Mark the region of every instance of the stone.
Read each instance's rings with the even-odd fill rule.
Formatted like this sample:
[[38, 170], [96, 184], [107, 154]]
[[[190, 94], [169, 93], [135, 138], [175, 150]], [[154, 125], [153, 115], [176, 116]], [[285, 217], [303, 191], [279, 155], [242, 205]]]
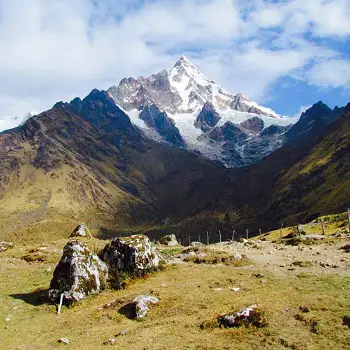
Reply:
[[236, 260], [241, 260], [242, 259], [242, 255], [237, 252], [234, 252], [233, 254], [233, 258]]
[[195, 241], [193, 241], [192, 243], [191, 241], [191, 246], [196, 247], [201, 247], [205, 246], [203, 243]]
[[310, 234], [305, 236], [304, 236], [306, 240], [321, 240], [326, 239], [326, 236], [317, 234]]
[[239, 287], [236, 287], [232, 288], [232, 291], [235, 292], [239, 292], [240, 290], [240, 288]]
[[107, 262], [111, 266], [122, 272], [127, 272], [133, 275], [141, 275], [150, 270], [158, 268], [160, 258], [155, 249], [152, 245], [148, 237], [143, 235], [132, 235], [132, 236], [121, 238], [114, 238], [111, 243], [106, 245], [102, 252], [103, 260]]
[[157, 297], [145, 295], [142, 295], [135, 298], [132, 303], [135, 311], [135, 318], [138, 319], [143, 319], [147, 314], [149, 310], [149, 304], [157, 304], [159, 303], [159, 299]]
[[82, 223], [78, 225], [71, 234], [69, 238], [79, 237], [83, 237], [87, 238], [92, 239], [92, 235], [90, 231], [86, 225], [85, 223]]
[[167, 235], [160, 238], [159, 242], [162, 244], [169, 246], [174, 246], [179, 245], [179, 244], [175, 235], [173, 234], [169, 235]]
[[129, 333], [129, 330], [128, 329], [124, 329], [120, 331], [118, 335], [121, 336], [123, 336]]
[[60, 261], [56, 267], [50, 284], [49, 295], [49, 300], [54, 302], [60, 299], [60, 296], [63, 292], [65, 300], [74, 301], [79, 301], [91, 294], [97, 294], [105, 288], [108, 277], [108, 269], [105, 263], [95, 254], [89, 251], [88, 247], [82, 241], [69, 241], [63, 249], [63, 254]]
[[324, 262], [322, 261], [319, 263], [322, 267], [327, 268], [340, 268], [340, 265], [332, 262]]
[[66, 345], [70, 343], [68, 342], [70, 342], [68, 338], [61, 338], [56, 342], [61, 343], [66, 344]]
[[[236, 327], [247, 326], [251, 324], [256, 326], [262, 326], [263, 322], [262, 323], [260, 319], [260, 314], [257, 310], [257, 305], [251, 305], [251, 306], [244, 308], [237, 312], [232, 314], [225, 315], [219, 316], [218, 320], [220, 326], [229, 327]], [[260, 325], [259, 325], [260, 321], [261, 323]]]
[[239, 242], [242, 243], [247, 243], [248, 241], [248, 240], [244, 238], [240, 238]]
[[110, 338], [104, 342], [103, 341], [103, 345], [114, 345], [117, 341], [117, 339], [115, 338]]
[[13, 242], [9, 242], [1, 241], [0, 244], [0, 252], [3, 252], [14, 247], [14, 243]]

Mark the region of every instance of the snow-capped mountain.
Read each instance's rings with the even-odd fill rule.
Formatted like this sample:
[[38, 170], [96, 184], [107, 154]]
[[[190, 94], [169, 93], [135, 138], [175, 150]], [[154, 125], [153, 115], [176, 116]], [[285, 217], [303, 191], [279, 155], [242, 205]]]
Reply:
[[142, 129], [148, 137], [199, 152], [212, 159], [221, 161], [224, 165], [231, 167], [246, 166], [259, 160], [284, 144], [284, 133], [296, 122], [297, 118], [282, 117], [271, 109], [260, 105], [250, 100], [241, 93], [233, 94], [226, 91], [213, 81], [209, 79], [186, 57], [182, 56], [169, 71], [163, 70], [146, 78], [125, 78], [116, 86], [111, 87], [108, 91], [110, 96], [129, 116], [133, 124]]

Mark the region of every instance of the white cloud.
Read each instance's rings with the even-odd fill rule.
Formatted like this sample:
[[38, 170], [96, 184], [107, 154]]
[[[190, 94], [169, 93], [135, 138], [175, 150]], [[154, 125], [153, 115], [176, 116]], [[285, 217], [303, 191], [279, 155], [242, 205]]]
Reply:
[[307, 77], [309, 83], [320, 86], [325, 87], [331, 87], [335, 88], [345, 86], [350, 87], [350, 61], [346, 61], [341, 59], [331, 59], [318, 63], [308, 72]]
[[84, 96], [93, 88], [105, 89], [127, 76], [146, 75], [164, 68], [169, 68], [181, 54], [188, 54], [208, 76], [232, 91], [241, 91], [251, 97], [259, 100], [268, 97], [270, 86], [286, 75], [306, 80], [311, 84], [334, 87], [348, 85], [348, 60], [329, 44], [312, 42], [309, 36], [347, 40], [350, 33], [349, 20], [350, 2], [346, 0], [301, 0], [281, 1], [277, 4], [262, 0], [239, 1], [235, 0], [157, 0], [150, 1], [134, 0], [73, 0], [0, 0], [0, 115], [22, 115], [31, 110], [42, 110], [51, 107], [57, 100], [69, 100], [76, 96]]

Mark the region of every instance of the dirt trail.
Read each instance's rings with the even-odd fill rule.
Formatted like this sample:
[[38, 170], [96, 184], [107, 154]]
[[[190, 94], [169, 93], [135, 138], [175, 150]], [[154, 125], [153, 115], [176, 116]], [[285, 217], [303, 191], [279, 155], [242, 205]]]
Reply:
[[350, 254], [341, 248], [350, 243], [350, 240], [343, 240], [334, 244], [323, 243], [311, 245], [289, 246], [288, 245], [272, 243], [268, 241], [260, 241], [256, 242], [250, 241], [247, 243], [234, 243], [224, 242], [220, 244], [213, 245], [213, 249], [223, 249], [245, 255], [256, 263], [256, 268], [266, 269], [279, 275], [289, 273], [299, 274], [301, 272], [316, 274], [331, 274], [346, 275], [350, 276]]

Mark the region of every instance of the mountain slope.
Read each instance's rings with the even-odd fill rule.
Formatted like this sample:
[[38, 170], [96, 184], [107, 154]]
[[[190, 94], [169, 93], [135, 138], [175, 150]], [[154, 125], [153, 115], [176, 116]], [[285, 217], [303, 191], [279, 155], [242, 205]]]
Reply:
[[[350, 203], [350, 114], [350, 103], [346, 108], [342, 108], [343, 113], [340, 118], [335, 115], [335, 121], [329, 124], [317, 134], [313, 129], [303, 133], [258, 164], [247, 171], [247, 180], [245, 194], [251, 209], [246, 213], [251, 222], [258, 223], [262, 226], [270, 226], [273, 220], [293, 224], [305, 221], [328, 212], [334, 213], [346, 210]], [[316, 113], [321, 104], [316, 104], [305, 114], [314, 115], [315, 120], [321, 116]], [[256, 208], [251, 204], [256, 203]]]
[[[47, 223], [46, 234], [57, 229], [57, 223], [70, 225], [78, 220], [87, 220], [100, 227], [114, 227], [118, 232], [141, 221], [149, 223], [161, 222], [156, 200], [159, 196], [158, 183], [167, 183], [167, 179], [179, 170], [183, 173], [179, 183], [183, 183], [185, 188], [200, 179], [210, 187], [225, 175], [225, 170], [195, 154], [146, 139], [140, 133], [132, 124], [124, 112], [118, 108], [105, 92], [94, 90], [84, 100], [76, 99], [69, 103], [57, 103], [52, 109], [30, 119], [23, 126], [0, 134], [0, 209], [3, 215], [0, 223], [3, 234], [7, 232], [25, 233], [26, 228], [32, 225]], [[208, 196], [206, 204], [211, 201]], [[140, 212], [133, 210], [137, 207]]]

